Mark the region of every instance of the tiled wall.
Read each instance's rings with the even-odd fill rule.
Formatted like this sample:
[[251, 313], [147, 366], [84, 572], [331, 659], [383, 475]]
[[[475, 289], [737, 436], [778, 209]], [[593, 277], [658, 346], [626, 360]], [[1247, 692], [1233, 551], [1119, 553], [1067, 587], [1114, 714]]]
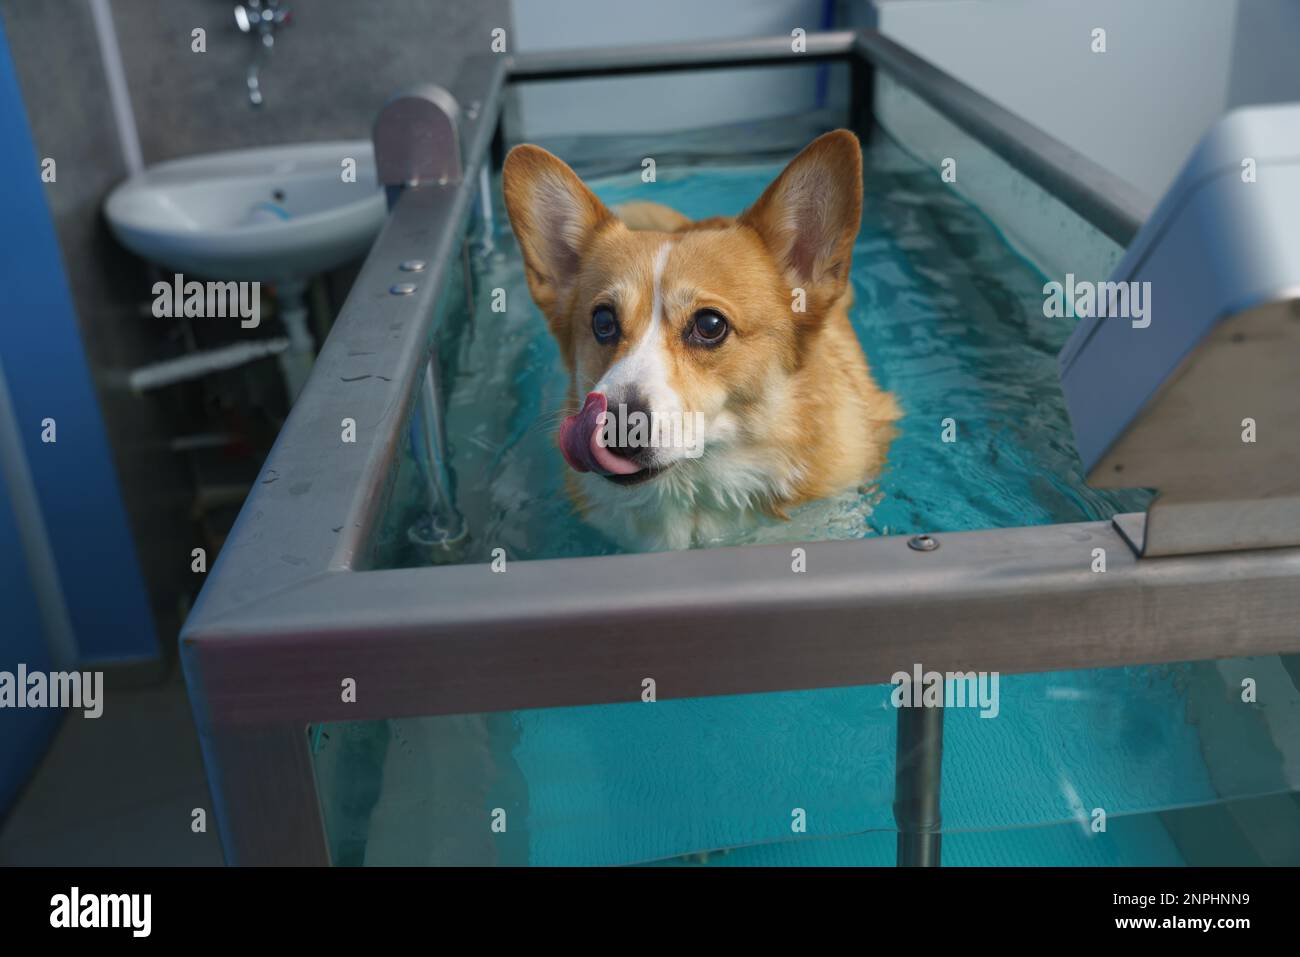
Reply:
[[[248, 106], [245, 77], [253, 41], [236, 29], [232, 0], [111, 0], [146, 163], [216, 149], [334, 138], [369, 137], [372, 121], [386, 97], [399, 88], [423, 81], [450, 86], [467, 51], [487, 52], [492, 27], [509, 25], [509, 0], [288, 0], [293, 21], [277, 33], [276, 44], [262, 75], [265, 104], [256, 112]], [[206, 30], [207, 53], [191, 53], [191, 30]]]

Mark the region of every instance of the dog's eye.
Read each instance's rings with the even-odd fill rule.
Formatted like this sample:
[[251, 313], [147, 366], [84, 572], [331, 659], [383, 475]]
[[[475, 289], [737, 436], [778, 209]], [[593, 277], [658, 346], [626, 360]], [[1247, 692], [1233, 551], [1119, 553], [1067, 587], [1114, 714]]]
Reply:
[[610, 343], [617, 337], [619, 330], [619, 325], [611, 308], [604, 306], [600, 306], [593, 311], [592, 320], [592, 330], [597, 341], [603, 343]]
[[702, 310], [695, 315], [694, 322], [691, 332], [691, 337], [708, 345], [718, 345], [728, 333], [728, 324], [725, 318], [711, 310]]

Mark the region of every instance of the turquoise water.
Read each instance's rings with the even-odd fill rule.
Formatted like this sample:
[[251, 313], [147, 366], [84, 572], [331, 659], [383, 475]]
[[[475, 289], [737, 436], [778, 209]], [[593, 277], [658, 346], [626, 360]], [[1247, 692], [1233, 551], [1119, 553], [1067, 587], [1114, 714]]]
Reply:
[[[338, 724], [315, 729], [316, 770], [333, 854], [339, 863], [621, 864], [676, 861], [695, 852], [733, 849], [708, 863], [892, 863], [896, 716], [885, 685], [745, 696]], [[879, 382], [896, 393], [906, 413], [886, 471], [861, 492], [798, 510], [791, 522], [758, 528], [741, 541], [809, 540], [1090, 520], [1146, 507], [1145, 492], [1098, 493], [1084, 486], [1057, 383], [1055, 357], [1071, 331], [1070, 322], [1042, 317], [1042, 275], [1011, 249], [987, 219], [882, 135], [866, 151], [864, 217], [854, 256], [854, 325]], [[1294, 788], [1274, 743], [1279, 725], [1300, 726], [1296, 689], [1280, 678], [1260, 704], [1241, 708], [1221, 664], [1197, 664], [1003, 677], [998, 718], [955, 709], [946, 713], [943, 806], [949, 863], [1166, 864], [1183, 860], [1161, 823], [1160, 811]], [[430, 552], [406, 536], [423, 507], [417, 468], [409, 449], [378, 541], [375, 565], [394, 566], [485, 560], [499, 546], [515, 559], [608, 554], [616, 547], [576, 519], [563, 492], [564, 464], [552, 438], [567, 386], [558, 352], [528, 296], [516, 246], [504, 223], [472, 244], [473, 287], [449, 289], [438, 346], [447, 397], [448, 442], [457, 502], [469, 533], [458, 550]], [[634, 175], [589, 180], [607, 204], [653, 198], [695, 217], [740, 212], [779, 171], [779, 163], [659, 169], [658, 183], [644, 184]], [[1098, 808], [1112, 824], [1099, 834], [1088, 826]], [[792, 833], [792, 810], [805, 811], [807, 831]], [[490, 309], [495, 289], [505, 290], [506, 312]], [[956, 442], [942, 442], [944, 419], [954, 420]], [[494, 811], [509, 822], [503, 832], [487, 826]], [[1238, 662], [1253, 675], [1266, 666]]]
[[[1085, 487], [1058, 384], [1055, 357], [1071, 332], [1073, 321], [1042, 316], [1044, 276], [1012, 249], [984, 216], [881, 134], [864, 152], [864, 216], [854, 255], [852, 321], [879, 383], [897, 394], [905, 413], [884, 474], [858, 493], [798, 509], [788, 524], [778, 523], [711, 544], [811, 540], [1017, 526], [1109, 518], [1115, 512], [1143, 510], [1149, 497], [1144, 491], [1098, 491]], [[445, 377], [448, 442], [457, 504], [468, 524], [469, 541], [456, 553], [429, 552], [409, 544], [404, 530], [417, 519], [423, 497], [412, 473], [402, 477], [381, 537], [378, 565], [403, 566], [442, 561], [486, 561], [498, 546], [511, 558], [528, 559], [612, 553], [617, 547], [577, 519], [563, 490], [564, 462], [553, 440], [568, 384], [557, 349], [528, 294], [517, 248], [505, 221], [497, 221], [489, 251], [471, 243], [474, 283], [471, 297], [457, 285], [439, 344]], [[609, 205], [635, 200], [661, 201], [694, 218], [738, 213], [753, 201], [785, 164], [660, 168], [654, 184], [630, 175], [590, 179], [590, 186]], [[506, 312], [492, 312], [493, 290], [505, 290]], [[951, 419], [955, 441], [943, 442], [945, 420]]]
[[[666, 862], [703, 851], [732, 850], [707, 859], [709, 864], [891, 864], [896, 716], [883, 686], [700, 699], [334, 724], [318, 729], [314, 752], [323, 808], [335, 860], [341, 863], [607, 865]], [[942, 804], [948, 863], [1121, 865], [1181, 863], [1181, 853], [1162, 823], [1171, 809], [1219, 806], [1224, 801], [1296, 790], [1294, 759], [1280, 753], [1300, 730], [1300, 695], [1276, 658], [1002, 677], [999, 715], [986, 720], [970, 709], [947, 709], [945, 723]], [[1242, 673], [1259, 680], [1259, 704], [1243, 705], [1234, 689]], [[505, 815], [507, 831], [495, 834], [488, 826], [495, 808]], [[1300, 826], [1294, 804], [1290, 820], [1277, 823], [1279, 836]], [[791, 830], [795, 808], [805, 814], [806, 831]], [[1098, 809], [1105, 814], [1105, 830], [1094, 830]]]

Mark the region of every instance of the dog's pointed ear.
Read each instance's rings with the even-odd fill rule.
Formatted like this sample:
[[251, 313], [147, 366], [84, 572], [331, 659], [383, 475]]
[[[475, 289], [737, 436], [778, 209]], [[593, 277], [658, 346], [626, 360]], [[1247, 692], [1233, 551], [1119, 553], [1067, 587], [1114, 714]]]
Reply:
[[824, 307], [842, 295], [849, 277], [852, 250], [860, 225], [862, 202], [862, 157], [858, 141], [852, 133], [841, 129], [822, 135], [800, 152], [756, 202], [739, 219], [756, 230], [793, 285], [805, 289], [809, 298]]
[[519, 145], [507, 156], [503, 169], [503, 190], [508, 214], [524, 258], [528, 283], [534, 299], [549, 319], [556, 320], [576, 277], [582, 253], [598, 229], [618, 222], [612, 214], [565, 163], [547, 151], [532, 145]]

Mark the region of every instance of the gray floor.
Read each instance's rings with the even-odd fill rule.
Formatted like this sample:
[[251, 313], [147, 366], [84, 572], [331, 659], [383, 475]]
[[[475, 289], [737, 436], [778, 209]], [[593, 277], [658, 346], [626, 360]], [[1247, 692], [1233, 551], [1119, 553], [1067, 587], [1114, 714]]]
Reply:
[[[180, 669], [173, 666], [164, 680], [147, 687], [114, 689], [110, 675], [102, 717], [90, 721], [75, 713], [66, 717], [51, 748], [0, 832], [0, 865], [94, 866], [99, 865], [221, 865], [222, 860], [196, 733]], [[191, 826], [194, 808], [206, 809], [207, 833], [195, 833]]]

